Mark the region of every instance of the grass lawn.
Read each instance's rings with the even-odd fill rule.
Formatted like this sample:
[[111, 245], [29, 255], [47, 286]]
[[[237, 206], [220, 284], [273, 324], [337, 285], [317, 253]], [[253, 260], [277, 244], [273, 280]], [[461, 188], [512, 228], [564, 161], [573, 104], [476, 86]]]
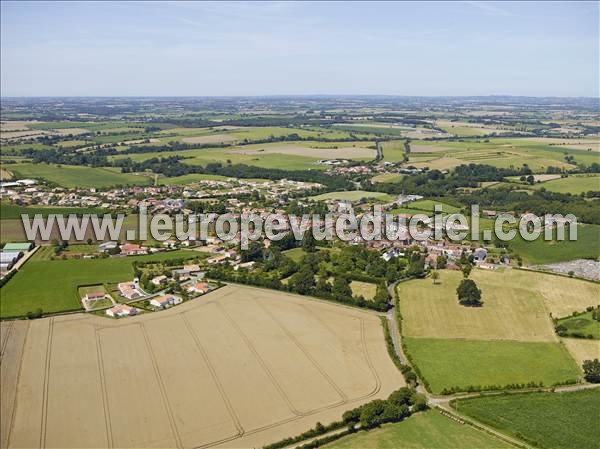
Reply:
[[374, 176], [371, 180], [372, 182], [379, 183], [393, 183], [398, 181], [405, 175], [400, 173], [385, 173]]
[[559, 319], [558, 324], [567, 327], [567, 334], [579, 334], [585, 336], [591, 335], [595, 339], [600, 339], [600, 323], [592, 318], [592, 312], [587, 312], [580, 315]]
[[560, 392], [556, 393], [544, 392], [514, 394], [473, 398], [453, 401], [451, 405], [459, 411], [480, 421], [512, 435], [538, 447], [549, 449], [597, 449], [600, 441], [600, 426], [598, 420], [598, 409], [600, 402], [600, 389], [570, 392]]
[[[461, 272], [450, 270], [438, 270], [440, 277], [435, 286], [431, 279], [416, 279], [398, 284], [403, 324], [403, 334], [410, 337], [443, 338], [459, 338], [485, 340], [556, 341], [553, 324], [545, 307], [544, 298], [537, 290], [539, 283], [537, 273], [507, 269], [500, 271], [474, 269], [470, 276], [482, 291], [483, 307], [466, 307], [459, 304], [456, 295], [456, 289], [463, 277]], [[568, 284], [563, 287], [560, 282], [553, 282], [554, 286], [565, 300], [569, 299]], [[557, 281], [553, 277], [548, 281]]]
[[86, 260], [29, 260], [6, 285], [2, 287], [0, 303], [0, 317], [20, 316], [39, 307], [46, 313], [77, 309], [81, 307], [77, 290], [79, 285], [87, 285], [120, 282], [133, 279], [132, 261], [144, 261], [199, 257], [198, 252], [181, 250], [145, 256]]
[[344, 437], [323, 447], [330, 449], [476, 449], [485, 449], [508, 448], [513, 447], [487, 434], [466, 425], [462, 425], [442, 415], [438, 411], [430, 410], [425, 412], [415, 414], [400, 423], [386, 424], [379, 428], [366, 432], [362, 432]]
[[394, 197], [386, 193], [380, 192], [372, 192], [360, 190], [355, 190], [353, 191], [345, 191], [325, 193], [323, 194], [310, 197], [310, 199], [319, 201], [330, 200], [341, 200], [358, 201], [362, 199], [372, 199], [370, 198], [379, 199], [385, 201], [389, 200]]
[[403, 342], [412, 361], [419, 369], [421, 374], [428, 383], [431, 391], [440, 394], [445, 389], [456, 387], [460, 390], [467, 390], [469, 386], [479, 386], [487, 390], [491, 386], [503, 386], [514, 383], [542, 382], [546, 386], [577, 379], [581, 374], [578, 367], [567, 351], [560, 343], [542, 342], [488, 341], [453, 339], [437, 339], [404, 337]]
[[10, 169], [19, 178], [41, 178], [67, 188], [80, 187], [85, 188], [100, 187], [108, 187], [116, 185], [147, 185], [151, 182], [149, 177], [142, 175], [120, 173], [119, 169], [113, 168], [90, 167], [84, 166], [71, 166], [51, 164], [13, 164]]

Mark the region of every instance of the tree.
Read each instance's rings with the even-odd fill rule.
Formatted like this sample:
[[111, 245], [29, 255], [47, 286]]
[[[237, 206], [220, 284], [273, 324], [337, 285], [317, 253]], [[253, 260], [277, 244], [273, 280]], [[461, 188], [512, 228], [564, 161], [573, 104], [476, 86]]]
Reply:
[[310, 253], [315, 251], [316, 249], [316, 241], [313, 234], [312, 234], [311, 230], [307, 230], [304, 234], [302, 243], [302, 247], [306, 252]]
[[466, 264], [462, 266], [461, 269], [464, 279], [467, 279], [469, 276], [472, 270], [472, 265], [470, 264]]
[[373, 298], [375, 302], [387, 303], [390, 299], [390, 295], [388, 290], [385, 284], [385, 282], [380, 282], [377, 286], [376, 292]]
[[304, 265], [301, 270], [293, 275], [290, 279], [288, 284], [291, 289], [296, 292], [300, 294], [305, 295], [311, 294], [315, 286], [314, 273], [309, 265]]
[[438, 280], [440, 276], [438, 271], [436, 270], [434, 270], [433, 272], [432, 270], [431, 277], [433, 281], [433, 284], [436, 285]]
[[443, 255], [441, 255], [437, 257], [436, 262], [436, 268], [438, 269], [442, 269], [446, 268], [447, 264], [447, 258]]
[[587, 381], [591, 383], [600, 383], [600, 360], [596, 358], [597, 359], [591, 360], [584, 360], [582, 367], [584, 372], [584, 376]]
[[474, 281], [469, 279], [462, 279], [457, 289], [457, 294], [459, 302], [461, 305], [478, 307], [482, 305], [481, 298], [481, 290], [478, 289]]
[[325, 274], [321, 274], [318, 278], [316, 285], [316, 294], [319, 296], [328, 296], [331, 292], [331, 286], [328, 280], [328, 276]]
[[528, 175], [526, 179], [526, 182], [531, 185], [534, 184], [535, 180], [534, 176], [532, 175]]
[[335, 299], [342, 301], [348, 301], [352, 296], [352, 291], [348, 279], [344, 276], [336, 276], [333, 285], [332, 289], [332, 293]]
[[385, 400], [377, 399], [368, 403], [361, 407], [360, 420], [361, 427], [366, 429], [378, 426], [381, 422], [384, 411], [387, 404]]

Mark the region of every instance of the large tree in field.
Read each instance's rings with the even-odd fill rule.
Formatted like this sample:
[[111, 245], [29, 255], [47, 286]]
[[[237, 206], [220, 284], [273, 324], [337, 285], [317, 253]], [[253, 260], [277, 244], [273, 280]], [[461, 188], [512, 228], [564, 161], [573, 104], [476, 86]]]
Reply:
[[591, 383], [600, 383], [600, 362], [598, 358], [593, 360], [584, 360], [582, 367], [584, 372], [584, 376], [587, 381]]
[[477, 288], [477, 287], [474, 281], [470, 279], [462, 279], [457, 289], [457, 293], [458, 299], [460, 304], [467, 306], [477, 307], [482, 305], [481, 296], [481, 290]]

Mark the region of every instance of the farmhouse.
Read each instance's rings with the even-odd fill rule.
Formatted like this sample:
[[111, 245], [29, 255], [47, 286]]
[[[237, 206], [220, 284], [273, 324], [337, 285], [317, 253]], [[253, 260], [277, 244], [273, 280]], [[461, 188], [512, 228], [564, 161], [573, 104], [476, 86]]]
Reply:
[[123, 317], [137, 315], [139, 310], [133, 307], [124, 304], [118, 304], [106, 310], [106, 315], [113, 317]]
[[121, 296], [131, 300], [136, 299], [142, 297], [142, 293], [138, 289], [135, 283], [131, 282], [124, 282], [118, 284], [118, 288], [120, 292]]

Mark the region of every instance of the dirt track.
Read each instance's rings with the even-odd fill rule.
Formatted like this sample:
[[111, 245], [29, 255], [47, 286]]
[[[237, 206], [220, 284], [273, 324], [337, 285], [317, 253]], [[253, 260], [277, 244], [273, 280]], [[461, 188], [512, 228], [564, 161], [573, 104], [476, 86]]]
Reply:
[[[374, 398], [387, 396], [391, 391], [403, 385], [402, 377], [387, 355], [379, 317], [371, 313], [272, 291], [247, 287], [227, 286], [207, 296], [163, 312], [119, 320], [113, 320], [87, 315], [75, 315], [12, 324], [26, 325], [21, 337], [2, 323], [2, 342], [6, 341], [2, 371], [20, 372], [10, 432], [2, 432], [11, 447], [254, 447], [305, 431], [319, 421], [325, 423], [340, 418], [343, 411]], [[2, 414], [3, 431], [9, 425]], [[12, 417], [11, 407], [2, 405]], [[3, 376], [3, 385], [11, 378]]]

